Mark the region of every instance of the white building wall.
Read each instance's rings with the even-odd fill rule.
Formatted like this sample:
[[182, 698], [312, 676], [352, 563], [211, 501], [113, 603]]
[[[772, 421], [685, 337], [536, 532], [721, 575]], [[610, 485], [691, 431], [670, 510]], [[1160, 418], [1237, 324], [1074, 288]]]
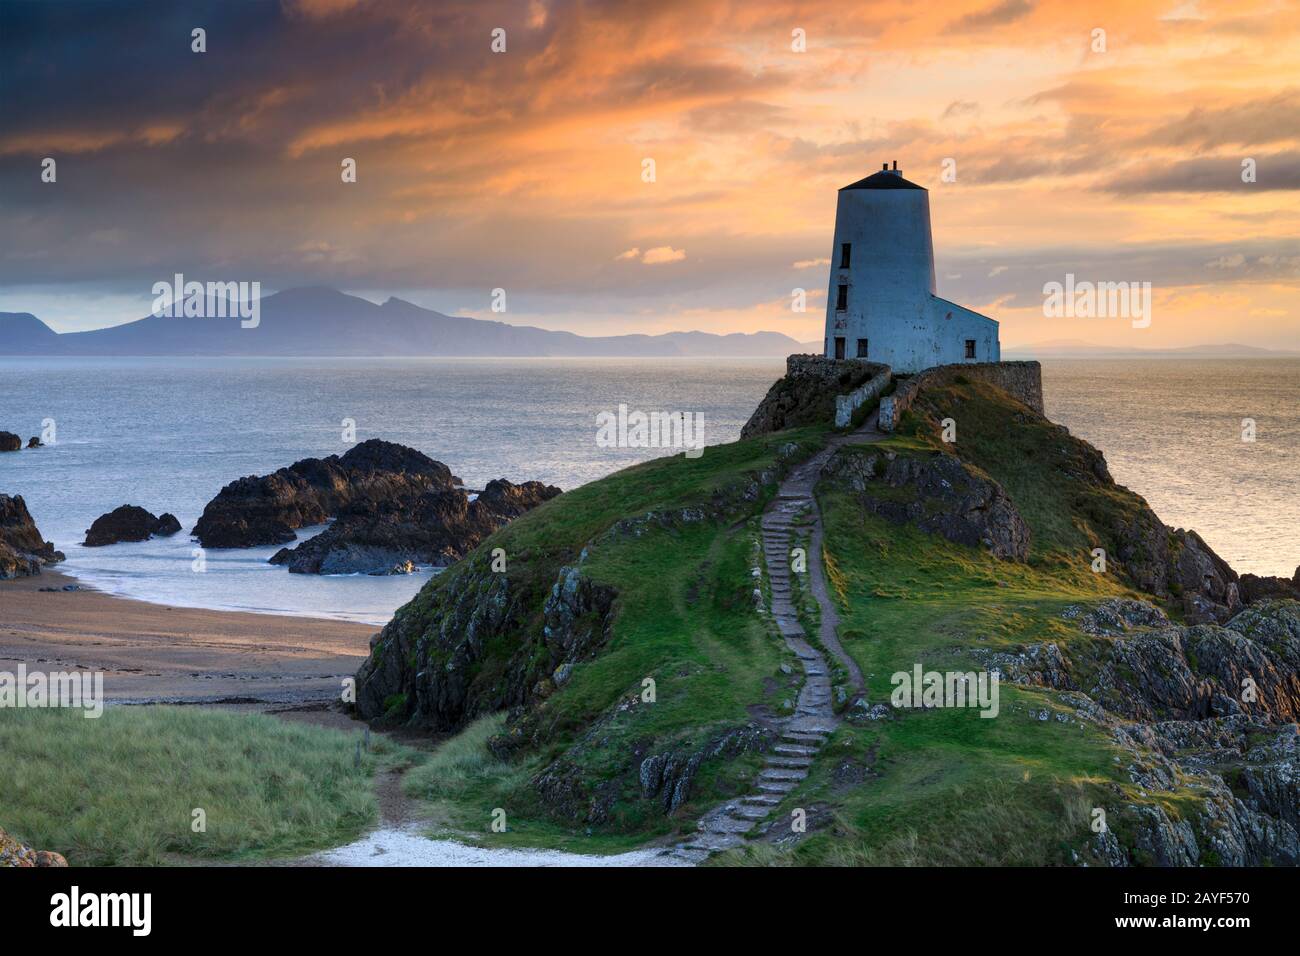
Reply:
[[[844, 339], [844, 358], [858, 358], [858, 339], [867, 340], [867, 360], [889, 364], [898, 373], [913, 373], [942, 363], [1000, 361], [997, 323], [983, 315], [937, 297], [928, 192], [920, 188], [847, 188], [839, 191], [827, 299], [825, 355], [836, 356], [836, 338]], [[847, 285], [847, 309], [838, 310], [839, 286]], [[851, 244], [849, 267], [841, 267], [843, 243]], [[967, 359], [964, 345], [969, 338], [975, 341], [975, 356]]]

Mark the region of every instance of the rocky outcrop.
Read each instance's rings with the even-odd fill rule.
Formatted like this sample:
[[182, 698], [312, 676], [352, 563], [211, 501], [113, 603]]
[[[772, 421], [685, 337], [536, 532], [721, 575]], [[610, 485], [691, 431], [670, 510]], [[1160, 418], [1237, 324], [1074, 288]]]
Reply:
[[429, 491], [453, 489], [461, 483], [446, 466], [415, 450], [376, 438], [356, 445], [342, 456], [304, 459], [266, 476], [244, 477], [225, 486], [207, 506], [192, 532], [204, 547], [231, 548], [283, 544], [296, 539], [295, 529], [320, 524], [352, 507], [400, 507]]
[[867, 510], [895, 523], [907, 523], [960, 544], [983, 548], [999, 558], [1024, 561], [1030, 549], [1030, 529], [1000, 484], [952, 455], [937, 453], [921, 457], [904, 456], [892, 451], [861, 452], [846, 450], [832, 459], [827, 473], [852, 489]]
[[1181, 806], [1177, 818], [1160, 803], [1123, 803], [1117, 810], [1115, 824], [1127, 835], [1123, 845], [1116, 839], [1109, 865], [1208, 866], [1300, 865], [1300, 739], [1295, 725], [1263, 722], [1238, 714], [1229, 717], [1198, 721], [1177, 721], [1117, 726], [1113, 733], [1118, 744], [1131, 755], [1127, 773], [1143, 794], [1164, 791], [1193, 792], [1197, 799]]
[[[607, 638], [615, 592], [593, 582], [574, 567], [562, 567], [544, 598], [527, 578], [514, 584], [504, 572], [492, 571], [489, 554], [467, 566], [459, 566], [454, 577], [438, 588], [426, 588], [412, 604], [404, 607], [374, 639], [371, 654], [356, 676], [357, 709], [364, 718], [407, 718], [438, 730], [451, 730], [479, 715], [522, 707], [549, 696], [572, 664], [590, 657]], [[512, 648], [502, 660], [502, 643]]]
[[1098, 642], [1073, 645], [1069, 654], [1057, 642], [1032, 645], [1017, 654], [985, 653], [982, 660], [1016, 682], [1056, 688], [1082, 719], [1107, 726], [1128, 758], [1127, 774], [1143, 798], [1166, 792], [1194, 796], [1176, 803], [1177, 815], [1162, 801], [1137, 801], [1130, 794], [1108, 809], [1111, 828], [1094, 838], [1082, 859], [1103, 865], [1226, 866], [1300, 865], [1300, 738], [1295, 721], [1300, 714], [1300, 602], [1272, 602], [1245, 609], [1223, 625], [1174, 626], [1160, 609], [1143, 601], [1117, 600], [1067, 608], [1062, 616]]
[[472, 500], [462, 488], [444, 488], [424, 492], [412, 501], [364, 499], [351, 503], [325, 531], [292, 549], [282, 549], [269, 560], [274, 564], [284, 564], [295, 573], [352, 574], [402, 573], [420, 565], [446, 566], [462, 558], [484, 538], [514, 518], [561, 493], [558, 488], [531, 481], [519, 486], [498, 478]]
[[[404, 607], [373, 641], [371, 656], [357, 674], [357, 709], [363, 717], [412, 720], [438, 730], [453, 729], [481, 714], [523, 707], [552, 693], [565, 670], [595, 653], [608, 636], [615, 591], [590, 580], [574, 567], [563, 567], [543, 598], [530, 578], [514, 582], [504, 573], [492, 570], [490, 555], [468, 564], [456, 567], [452, 578], [422, 592], [413, 603]], [[514, 648], [506, 660], [495, 659], [490, 667], [485, 665], [506, 634]]]
[[787, 374], [774, 383], [742, 429], [740, 438], [745, 439], [786, 429], [818, 424], [830, 425], [835, 422], [838, 396], [852, 393], [880, 374], [889, 372], [888, 366], [868, 362], [830, 359], [815, 355], [790, 355], [787, 360]]
[[1106, 639], [1101, 645], [1082, 645], [1080, 650], [1068, 654], [1058, 643], [1031, 644], [1019, 653], [982, 653], [979, 657], [1015, 682], [1066, 690], [1081, 690], [1109, 712], [1134, 721], [1200, 720], [1238, 715], [1280, 723], [1300, 719], [1300, 602], [1279, 602], [1246, 608], [1224, 625], [1173, 626], [1162, 610], [1143, 601], [1112, 599], [1090, 608], [1074, 605], [1061, 614], [1086, 634]]
[[15, 451], [22, 449], [22, 439], [17, 435], [7, 431], [0, 431], [0, 452]]
[[0, 494], [0, 580], [38, 574], [43, 566], [53, 564], [64, 560], [63, 553], [55, 550], [52, 542], [44, 541], [31, 516], [22, 497]]
[[38, 851], [12, 837], [0, 827], [0, 868], [11, 867], [31, 868], [40, 867], [68, 867], [67, 860], [61, 855], [51, 851]]
[[180, 531], [181, 526], [177, 518], [169, 512], [157, 517], [142, 507], [132, 505], [123, 505], [96, 519], [87, 531], [83, 545], [87, 547], [97, 547], [123, 542], [145, 541], [154, 536], [170, 536]]

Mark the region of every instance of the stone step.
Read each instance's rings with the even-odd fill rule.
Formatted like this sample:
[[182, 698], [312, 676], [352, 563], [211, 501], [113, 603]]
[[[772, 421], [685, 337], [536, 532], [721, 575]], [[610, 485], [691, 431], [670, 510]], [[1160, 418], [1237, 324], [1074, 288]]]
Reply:
[[796, 744], [778, 743], [774, 748], [774, 753], [791, 756], [813, 756], [818, 752], [818, 748], [801, 744]]
[[782, 735], [781, 742], [791, 741], [797, 744], [804, 744], [814, 746], [819, 748], [824, 745], [827, 739], [825, 735], [815, 733], [797, 732], [787, 732]]
[[713, 851], [708, 849], [694, 848], [683, 845], [667, 851], [661, 855], [696, 865], [704, 862], [712, 855]]
[[743, 845], [745, 841], [741, 835], [730, 833], [702, 833], [680, 845], [683, 850], [702, 850], [710, 853], [734, 848]]
[[782, 795], [786, 794], [795, 789], [797, 784], [795, 781], [777, 780], [766, 781], [760, 779], [756, 788], [764, 794]]
[[756, 822], [765, 818], [771, 814], [772, 810], [771, 806], [761, 805], [752, 805], [748, 804], [739, 806], [731, 811], [732, 816]]
[[796, 782], [804, 780], [808, 775], [806, 771], [792, 768], [773, 767], [775, 768], [766, 768], [759, 773], [758, 780], [762, 782], [791, 781]]
[[751, 819], [738, 819], [730, 814], [730, 809], [727, 814], [722, 814], [709, 818], [702, 828], [705, 833], [718, 833], [739, 834], [748, 832], [755, 825], [755, 821]]
[[811, 766], [812, 760], [810, 757], [801, 755], [797, 756], [774, 755], [766, 757], [765, 762], [766, 767], [807, 768]]
[[741, 798], [742, 805], [755, 805], [773, 807], [777, 805], [781, 802], [781, 798], [773, 794], [763, 794], [752, 794]]

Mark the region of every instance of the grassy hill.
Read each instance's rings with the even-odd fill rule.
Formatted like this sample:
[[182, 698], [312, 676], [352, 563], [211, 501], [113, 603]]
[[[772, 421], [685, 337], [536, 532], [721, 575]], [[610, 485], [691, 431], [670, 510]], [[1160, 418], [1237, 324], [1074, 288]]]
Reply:
[[[818, 486], [827, 574], [841, 620], [840, 640], [865, 674], [868, 704], [889, 702], [892, 674], [913, 669], [1001, 673], [1000, 714], [992, 720], [966, 709], [851, 708], [803, 782], [744, 847], [719, 862], [843, 864], [1066, 864], [1080, 862], [1290, 862], [1300, 843], [1272, 791], [1286, 790], [1284, 722], [1300, 703], [1300, 605], [1234, 608], [1221, 579], [1195, 579], [1196, 601], [1183, 591], [1189, 573], [1220, 569], [1198, 538], [1163, 526], [1139, 496], [1113, 484], [1100, 453], [992, 386], [958, 381], [922, 395], [896, 434], [877, 444], [841, 448]], [[384, 630], [358, 680], [362, 715], [460, 734], [407, 779], [411, 791], [433, 802], [447, 827], [484, 842], [611, 850], [687, 834], [718, 801], [747, 791], [799, 686], [799, 673], [764, 610], [759, 518], [784, 473], [825, 445], [827, 428], [812, 426], [708, 448], [701, 459], [666, 458], [631, 468], [558, 497], [517, 520], [427, 587]], [[1201, 613], [1251, 617], [1252, 638], [1210, 622], [1189, 627]], [[1242, 700], [1236, 685], [1247, 671], [1261, 682], [1260, 702]], [[1207, 734], [1219, 738], [1218, 764], [1207, 764], [1198, 750]], [[1011, 523], [1010, 558], [987, 544]], [[942, 420], [956, 420], [957, 442], [940, 440]], [[807, 832], [791, 831], [793, 810], [806, 812]], [[507, 832], [489, 828], [496, 810], [506, 811]], [[1097, 548], [1109, 555], [1105, 573], [1092, 570]]]

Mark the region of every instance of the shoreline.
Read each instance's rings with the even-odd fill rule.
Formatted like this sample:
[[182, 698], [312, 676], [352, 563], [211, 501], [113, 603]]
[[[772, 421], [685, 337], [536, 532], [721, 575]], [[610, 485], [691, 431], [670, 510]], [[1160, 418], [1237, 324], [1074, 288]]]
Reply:
[[[369, 651], [369, 639], [380, 627], [332, 619], [182, 607], [151, 603], [94, 589], [68, 574], [48, 569], [37, 575], [0, 582], [0, 670], [13, 670], [18, 663], [51, 671], [89, 670], [103, 672], [106, 704], [176, 703], [181, 704], [226, 704], [258, 707], [326, 704], [339, 699], [343, 680], [352, 676]], [[41, 591], [76, 584], [76, 591]]]

